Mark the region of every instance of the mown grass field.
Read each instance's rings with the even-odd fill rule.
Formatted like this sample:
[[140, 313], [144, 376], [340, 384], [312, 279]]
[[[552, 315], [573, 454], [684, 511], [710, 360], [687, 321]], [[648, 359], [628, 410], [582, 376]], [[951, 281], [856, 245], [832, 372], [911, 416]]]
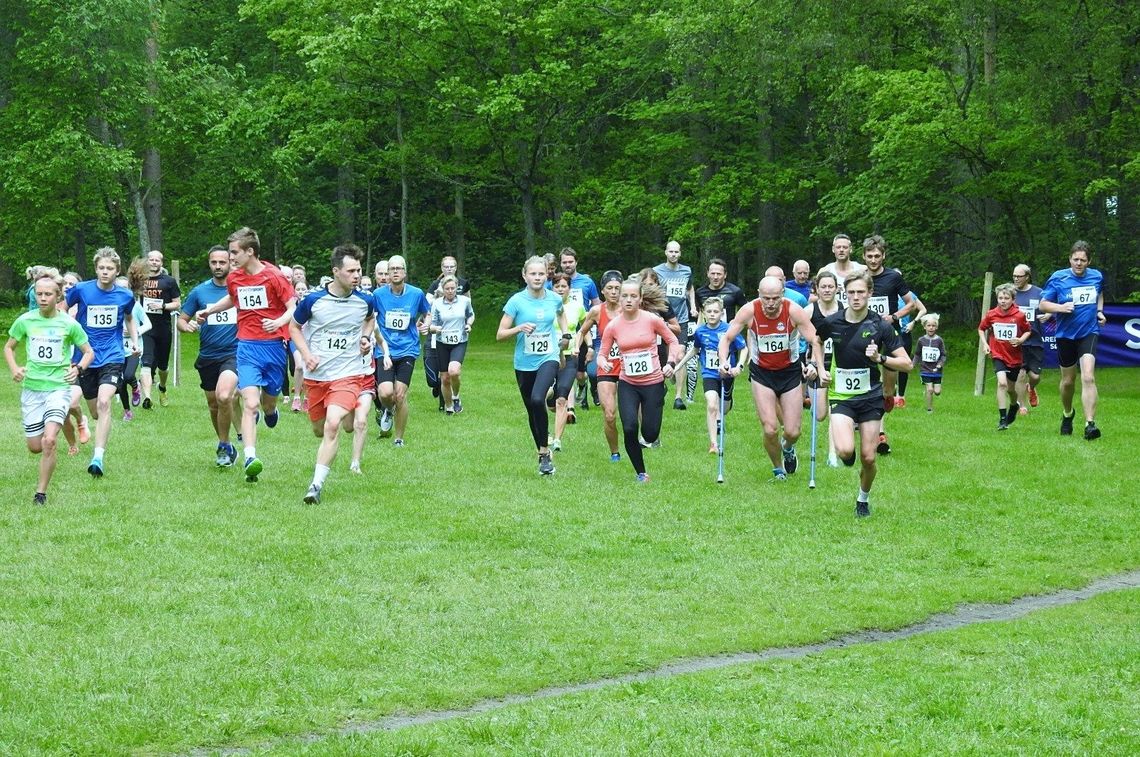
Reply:
[[[2, 521], [0, 525], [0, 753], [156, 753], [269, 744], [288, 753], [753, 751], [979, 751], [1006, 746], [1023, 751], [1123, 751], [1135, 742], [1136, 591], [1014, 623], [549, 701], [474, 719], [387, 735], [302, 742], [298, 738], [390, 714], [459, 707], [486, 698], [650, 668], [677, 658], [812, 642], [864, 628], [897, 628], [968, 601], [992, 601], [1085, 584], [1092, 578], [1140, 566], [1135, 420], [1140, 414], [1135, 371], [1100, 371], [1102, 440], [1059, 437], [1055, 371], [1042, 385], [1042, 407], [998, 434], [992, 397], [974, 398], [968, 360], [956, 360], [935, 414], [920, 410], [920, 384], [912, 382], [909, 406], [888, 419], [895, 452], [881, 462], [869, 520], [853, 518], [856, 470], [819, 468], [816, 491], [807, 490], [806, 441], [800, 445], [803, 469], [784, 484], [773, 483], [745, 386], [729, 419], [725, 484], [717, 487], [700, 408], [667, 412], [662, 448], [646, 455], [652, 483], [638, 487], [628, 462], [609, 464], [596, 408], [569, 430], [552, 479], [539, 478], [506, 346], [492, 343], [487, 316], [468, 356], [461, 417], [439, 415], [417, 366], [406, 449], [371, 437], [361, 478], [348, 474], [347, 438], [318, 508], [301, 505], [317, 444], [302, 416], [287, 414], [275, 430], [260, 429], [257, 449], [267, 468], [256, 485], [213, 465], [214, 443], [187, 344], [183, 385], [172, 391], [173, 404], [115, 424], [102, 481], [90, 480], [86, 454], [61, 461], [46, 508], [32, 508], [35, 461], [23, 448], [16, 384], [0, 387]], [[1102, 688], [1078, 699], [1084, 720], [1065, 709], [1085, 682]], [[1059, 736], [1044, 720], [1062, 715], [1075, 725]], [[987, 736], [950, 738], [998, 722]]]

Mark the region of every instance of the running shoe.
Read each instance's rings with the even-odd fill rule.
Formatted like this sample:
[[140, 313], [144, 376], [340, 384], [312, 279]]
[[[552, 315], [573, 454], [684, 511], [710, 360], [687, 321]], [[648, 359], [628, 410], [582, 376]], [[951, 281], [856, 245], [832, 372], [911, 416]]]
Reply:
[[804, 397], [802, 401], [802, 407], [805, 409], [810, 409], [811, 405], [810, 397]]
[[636, 481], [643, 484], [649, 482], [650, 480], [648, 473], [643, 472], [636, 474]]
[[686, 410], [687, 407], [683, 399], [679, 398], [676, 398], [673, 407], [674, 410]]
[[866, 517], [870, 516], [870, 508], [868, 502], [856, 501], [855, 513], [856, 517]]
[[165, 407], [169, 407], [169, 401], [168, 396], [164, 388], [160, 387], [159, 400], [160, 406]]
[[616, 452], [611, 453], [609, 458], [611, 463], [619, 462], [621, 459], [621, 454]]
[[889, 396], [883, 395], [883, 407], [884, 413], [888, 413], [892, 412], [895, 407], [895, 396]]
[[1100, 430], [1093, 421], [1088, 421], [1084, 431], [1084, 439], [1091, 441], [1100, 438], [1101, 434]]
[[216, 459], [215, 463], [217, 467], [227, 467], [231, 464], [229, 454], [224, 444], [219, 444], [216, 451]]
[[783, 455], [784, 469], [788, 475], [795, 473], [798, 467], [798, 458], [794, 446], [792, 449], [783, 449]]
[[300, 397], [294, 397], [291, 404], [291, 411], [298, 414], [301, 410], [301, 401]]
[[244, 473], [247, 482], [256, 482], [260, 473], [263, 471], [263, 465], [257, 457], [246, 458], [244, 465]]
[[839, 460], [837, 456], [833, 454], [829, 454], [827, 461], [828, 467], [835, 468], [839, 468], [840, 464]]
[[448, 404], [445, 406], [441, 406], [440, 409], [444, 411], [446, 415], [450, 415], [454, 414], [454, 404]]
[[321, 487], [313, 484], [308, 489], [303, 499], [304, 504], [320, 504], [321, 498]]
[[78, 446], [73, 445], [69, 445], [68, 450], [68, 456], [74, 456], [78, 454], [79, 450]]
[[[229, 467], [235, 464], [238, 457], [237, 451], [234, 445], [230, 444], [227, 444], [226, 447], [229, 459], [229, 461], [226, 467]], [[240, 434], [239, 436], [239, 442], [240, 440]]]
[[377, 405], [375, 409], [375, 419], [378, 426], [383, 432], [383, 407], [381, 403], [377, 402]]
[[125, 411], [124, 410], [123, 419], [124, 422], [129, 422], [133, 421], [134, 417], [133, 412], [129, 409]]
[[1005, 420], [1005, 424], [1007, 427], [1013, 425], [1017, 418], [1020, 407], [1019, 403], [1014, 402], [1007, 411]]
[[87, 444], [90, 439], [90, 433], [87, 415], [83, 415], [77, 429], [79, 444]]
[[437, 395], [439, 400], [438, 407], [439, 412], [446, 412], [447, 408], [445, 401], [442, 395]]
[[576, 395], [576, 405], [584, 409], [588, 409], [587, 398], [587, 389], [585, 385], [580, 385], [577, 390]]
[[383, 439], [391, 435], [392, 430], [394, 423], [394, 416], [389, 407], [384, 407], [382, 414], [379, 420], [380, 430], [380, 434]]
[[140, 390], [137, 384], [132, 387], [131, 399], [131, 403], [133, 407], [138, 407], [141, 401], [141, 395]]
[[100, 478], [104, 475], [103, 462], [101, 459], [93, 459], [89, 465], [87, 470], [89, 474], [96, 478]]
[[895, 407], [900, 409], [906, 407], [906, 401], [904, 396], [898, 395], [895, 399]]
[[709, 454], [718, 454], [719, 452], [718, 446], [715, 444], [711, 444], [709, 450]]
[[1073, 431], [1073, 425], [1074, 415], [1069, 415], [1067, 416], [1063, 415], [1060, 428], [1060, 435], [1072, 435]]
[[452, 406], [452, 410], [454, 414], [459, 414], [463, 411], [463, 407], [461, 401], [457, 398], [453, 400]]
[[309, 408], [309, 400], [306, 396], [302, 401], [302, 411], [308, 412]]
[[552, 475], [555, 471], [555, 467], [552, 460], [551, 453], [539, 453], [539, 460], [538, 471], [540, 475]]
[[358, 475], [362, 475], [362, 470], [361, 465], [359, 461], [353, 461], [350, 465], [350, 472]]
[[576, 417], [575, 412], [573, 408], [567, 408], [567, 415], [566, 424], [576, 424]]
[[787, 480], [787, 473], [782, 469], [777, 468], [773, 470], [774, 481], [783, 481]]
[[561, 441], [558, 439], [554, 439], [550, 444], [551, 451], [561, 451], [562, 449]]
[[1021, 406], [1018, 411], [1018, 414], [1022, 416], [1026, 416], [1030, 413], [1029, 412], [1028, 408]]
[[1030, 386], [1028, 389], [1028, 393], [1029, 403], [1031, 407], [1037, 407], [1039, 403], [1039, 399], [1035, 387]]
[[276, 407], [272, 413], [267, 412], [265, 416], [265, 423], [268, 428], [273, 428], [278, 424], [280, 414]]
[[405, 447], [405, 443], [402, 438], [398, 438], [393, 441], [393, 446], [398, 447], [396, 448], [401, 448]]
[[595, 407], [600, 407], [601, 403], [600, 400], [600, 396], [597, 389], [592, 387], [591, 390], [591, 398], [593, 403]]
[[46, 493], [42, 492], [38, 492], [34, 494], [33, 503], [35, 505], [46, 505], [47, 498]]
[[142, 401], [142, 405], [143, 409], [148, 410], [152, 410], [152, 401], [150, 397], [144, 397]]
[[1004, 431], [1008, 429], [1009, 425], [1007, 421], [1003, 418], [999, 423], [997, 427], [997, 431]]
[[888, 438], [886, 433], [879, 433], [879, 441], [877, 447], [877, 452], [880, 454], [890, 454], [891, 450]]

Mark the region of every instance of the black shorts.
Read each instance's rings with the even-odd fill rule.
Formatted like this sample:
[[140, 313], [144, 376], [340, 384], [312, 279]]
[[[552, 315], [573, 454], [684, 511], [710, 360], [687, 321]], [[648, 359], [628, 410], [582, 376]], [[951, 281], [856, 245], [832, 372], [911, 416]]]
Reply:
[[920, 373], [920, 377], [923, 384], [942, 384], [942, 373]]
[[156, 368], [160, 370], [167, 370], [169, 366], [169, 360], [172, 343], [172, 335], [169, 324], [164, 325], [159, 323], [143, 335], [143, 347], [142, 366]]
[[1022, 365], [1009, 365], [997, 358], [992, 358], [993, 367], [995, 374], [1006, 371], [1008, 380], [1015, 381], [1020, 373]]
[[1059, 365], [1064, 368], [1075, 366], [1083, 355], [1095, 355], [1098, 338], [1098, 334], [1093, 333], [1078, 339], [1073, 339], [1058, 337], [1056, 343]]
[[206, 359], [199, 357], [196, 361], [194, 366], [200, 377], [200, 387], [207, 392], [214, 392], [221, 373], [227, 371], [234, 373], [236, 379], [236, 354], [231, 356], [218, 359]]
[[616, 384], [619, 380], [619, 376], [615, 375], [598, 375], [597, 378], [598, 383], [612, 383]]
[[415, 357], [409, 356], [391, 359], [392, 367], [389, 371], [383, 368], [383, 357], [376, 359], [376, 378], [377, 384], [399, 382], [406, 386], [410, 385], [416, 361]]
[[592, 345], [584, 341], [580, 346], [577, 357], [576, 366], [576, 371], [580, 373], [585, 372], [588, 361], [586, 359], [587, 354]]
[[800, 391], [802, 380], [802, 371], [798, 362], [784, 369], [774, 371], [760, 368], [755, 361], [751, 361], [749, 368], [750, 379], [763, 386], [770, 388], [778, 397], [791, 391]]
[[83, 397], [89, 401], [97, 398], [100, 386], [104, 384], [114, 386], [117, 390], [123, 379], [124, 363], [109, 363], [96, 368], [90, 368], [78, 377], [78, 384], [82, 391]]
[[1029, 373], [1037, 375], [1041, 372], [1044, 362], [1044, 347], [1039, 345], [1029, 346], [1023, 345], [1021, 349], [1024, 363], [1024, 370]]
[[441, 373], [447, 371], [448, 365], [452, 362], [463, 363], [468, 342], [464, 341], [457, 344], [451, 345], [439, 343], [436, 347], [436, 359], [438, 371]]
[[830, 405], [831, 415], [842, 415], [853, 419], [856, 424], [881, 420], [884, 413], [883, 398], [881, 394], [877, 393], [873, 395], [863, 395], [842, 400], [831, 400]]
[[568, 399], [573, 390], [577, 371], [575, 362], [569, 356], [562, 367], [558, 369], [554, 390], [554, 398]]
[[720, 394], [722, 383], [724, 388], [724, 397], [726, 402], [732, 402], [735, 378], [735, 376], [722, 379], [714, 378], [702, 378], [702, 387], [704, 392], [712, 391]]

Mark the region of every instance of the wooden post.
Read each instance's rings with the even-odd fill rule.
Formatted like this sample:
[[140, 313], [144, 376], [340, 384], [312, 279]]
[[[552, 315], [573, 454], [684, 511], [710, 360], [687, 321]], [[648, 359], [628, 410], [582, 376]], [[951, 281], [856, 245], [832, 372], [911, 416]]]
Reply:
[[[974, 396], [982, 396], [985, 391], [985, 379], [986, 375], [985, 354], [984, 350], [979, 339], [977, 350], [977, 359], [974, 392]], [[991, 297], [993, 289], [993, 272], [986, 272], [982, 303], [982, 315], [988, 312], [991, 307]]]
[[[181, 365], [180, 342], [180, 333], [177, 326], [179, 311], [175, 311], [171, 320], [173, 364], [172, 366], [173, 384], [177, 388], [180, 384]], [[180, 273], [180, 262], [177, 258], [171, 261], [171, 274], [181, 290]]]

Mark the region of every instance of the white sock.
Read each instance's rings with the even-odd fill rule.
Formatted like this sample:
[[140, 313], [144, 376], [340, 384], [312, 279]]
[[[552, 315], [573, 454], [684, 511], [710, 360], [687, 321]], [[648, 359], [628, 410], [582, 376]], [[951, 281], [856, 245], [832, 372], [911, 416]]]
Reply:
[[325, 465], [317, 464], [314, 469], [314, 477], [313, 475], [312, 485], [319, 488], [322, 487], [330, 471], [330, 467]]
[[869, 502], [869, 492], [865, 491], [860, 488], [857, 498], [857, 502]]
[[105, 448], [99, 447], [95, 447], [93, 451], [93, 458], [101, 460], [105, 453]]
[[244, 446], [244, 458], [248, 459], [256, 457], [256, 452], [255, 447], [251, 446]]

